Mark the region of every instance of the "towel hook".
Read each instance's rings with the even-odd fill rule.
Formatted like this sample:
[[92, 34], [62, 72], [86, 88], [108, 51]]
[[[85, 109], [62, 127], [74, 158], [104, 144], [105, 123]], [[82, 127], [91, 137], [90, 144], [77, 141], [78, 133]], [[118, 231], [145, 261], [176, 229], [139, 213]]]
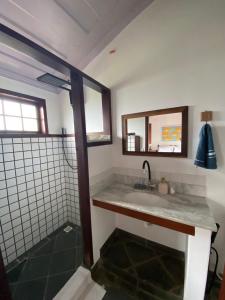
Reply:
[[201, 112], [201, 121], [206, 122], [207, 125], [207, 121], [208, 122], [213, 120], [213, 112], [211, 111], [203, 111], [205, 112]]

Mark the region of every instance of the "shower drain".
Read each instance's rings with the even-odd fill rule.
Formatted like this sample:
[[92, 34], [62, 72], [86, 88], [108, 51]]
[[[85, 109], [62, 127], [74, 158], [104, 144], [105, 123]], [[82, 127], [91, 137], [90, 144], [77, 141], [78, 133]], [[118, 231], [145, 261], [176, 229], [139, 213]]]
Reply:
[[66, 226], [64, 229], [65, 234], [66, 233], [69, 233], [73, 228], [70, 226]]

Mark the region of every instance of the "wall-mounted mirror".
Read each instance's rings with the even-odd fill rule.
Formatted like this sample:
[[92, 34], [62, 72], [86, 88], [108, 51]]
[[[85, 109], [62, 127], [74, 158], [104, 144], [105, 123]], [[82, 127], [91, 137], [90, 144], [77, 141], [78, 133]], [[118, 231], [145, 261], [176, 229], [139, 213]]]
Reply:
[[87, 142], [88, 146], [95, 146], [108, 144], [112, 144], [111, 113], [111, 105], [110, 90], [106, 90], [96, 89], [87, 85], [84, 85], [84, 94], [85, 112], [86, 126], [87, 138]]
[[188, 106], [183, 107], [178, 107], [145, 112], [130, 114], [122, 116], [123, 152], [124, 155], [138, 155], [161, 156], [187, 157], [188, 124]]

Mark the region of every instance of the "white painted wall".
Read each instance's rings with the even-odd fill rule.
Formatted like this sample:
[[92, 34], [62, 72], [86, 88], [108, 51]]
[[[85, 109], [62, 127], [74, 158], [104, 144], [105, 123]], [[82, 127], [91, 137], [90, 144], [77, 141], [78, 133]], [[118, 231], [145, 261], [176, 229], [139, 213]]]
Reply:
[[[91, 213], [92, 227], [93, 245], [93, 249], [94, 263], [96, 263], [100, 255], [99, 251], [102, 246], [107, 239], [116, 227], [116, 216], [115, 214], [94, 206], [93, 207], [92, 202], [90, 199], [91, 203]], [[90, 186], [93, 184], [99, 183], [104, 180], [105, 180], [112, 167], [112, 147], [110, 144], [105, 146], [101, 146], [88, 148], [88, 152], [89, 174]]]
[[[93, 77], [112, 89], [113, 111], [114, 144], [112, 148], [112, 166], [119, 167], [140, 168], [144, 157], [123, 156], [121, 142], [121, 115], [131, 113], [170, 107], [188, 105], [190, 109], [189, 126], [189, 145], [188, 158], [184, 159], [163, 158], [149, 157], [153, 171], [164, 171], [185, 174], [205, 174], [207, 178], [207, 194], [217, 221], [221, 224], [222, 228], [216, 242], [216, 246], [220, 255], [220, 271], [225, 260], [225, 150], [225, 90], [224, 86], [225, 68], [225, 1], [221, 0], [191, 0], [187, 1], [173, 0], [168, 1], [162, 0], [155, 0], [152, 5], [148, 8], [123, 30], [85, 70]], [[198, 142], [198, 136], [201, 125], [200, 118], [200, 112], [206, 110], [214, 110], [213, 131], [219, 169], [212, 171], [204, 170], [194, 167], [193, 163]], [[108, 160], [111, 154], [107, 153], [103, 158], [101, 153], [94, 155], [95, 161], [88, 163], [98, 165], [103, 159]], [[113, 56], [108, 53], [111, 48], [116, 48], [117, 52]], [[171, 240], [172, 236], [168, 234], [167, 241]]]
[[40, 98], [42, 98], [46, 100], [46, 105], [48, 124], [49, 132], [50, 134], [54, 134], [61, 133], [62, 121], [60, 98], [58, 94], [46, 91], [47, 90], [42, 89], [29, 85], [25, 83], [3, 77], [0, 76], [0, 88], [1, 88], [33, 96]]
[[72, 107], [70, 103], [70, 99], [68, 91], [62, 91], [59, 96], [60, 98], [61, 111], [62, 121], [63, 127], [66, 129], [66, 133], [69, 134], [74, 134], [74, 120], [73, 111]]

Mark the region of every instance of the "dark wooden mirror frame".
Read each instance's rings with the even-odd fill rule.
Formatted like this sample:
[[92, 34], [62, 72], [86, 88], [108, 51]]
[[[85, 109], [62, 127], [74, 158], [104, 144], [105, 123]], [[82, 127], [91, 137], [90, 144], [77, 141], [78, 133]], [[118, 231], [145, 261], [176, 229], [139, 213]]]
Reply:
[[[123, 155], [144, 156], [168, 157], [179, 157], [183, 158], [187, 157], [188, 153], [188, 106], [181, 106], [183, 107], [178, 107], [156, 110], [122, 115], [122, 149]], [[174, 113], [178, 113], [181, 112], [182, 114], [182, 138], [181, 151], [180, 153], [170, 152], [158, 152], [136, 151], [128, 151], [126, 150], [127, 124], [129, 119], [137, 118], [141, 117], [145, 117], [145, 123], [148, 124], [148, 117], [158, 115], [170, 114]], [[147, 131], [146, 129], [145, 135], [148, 135]]]

